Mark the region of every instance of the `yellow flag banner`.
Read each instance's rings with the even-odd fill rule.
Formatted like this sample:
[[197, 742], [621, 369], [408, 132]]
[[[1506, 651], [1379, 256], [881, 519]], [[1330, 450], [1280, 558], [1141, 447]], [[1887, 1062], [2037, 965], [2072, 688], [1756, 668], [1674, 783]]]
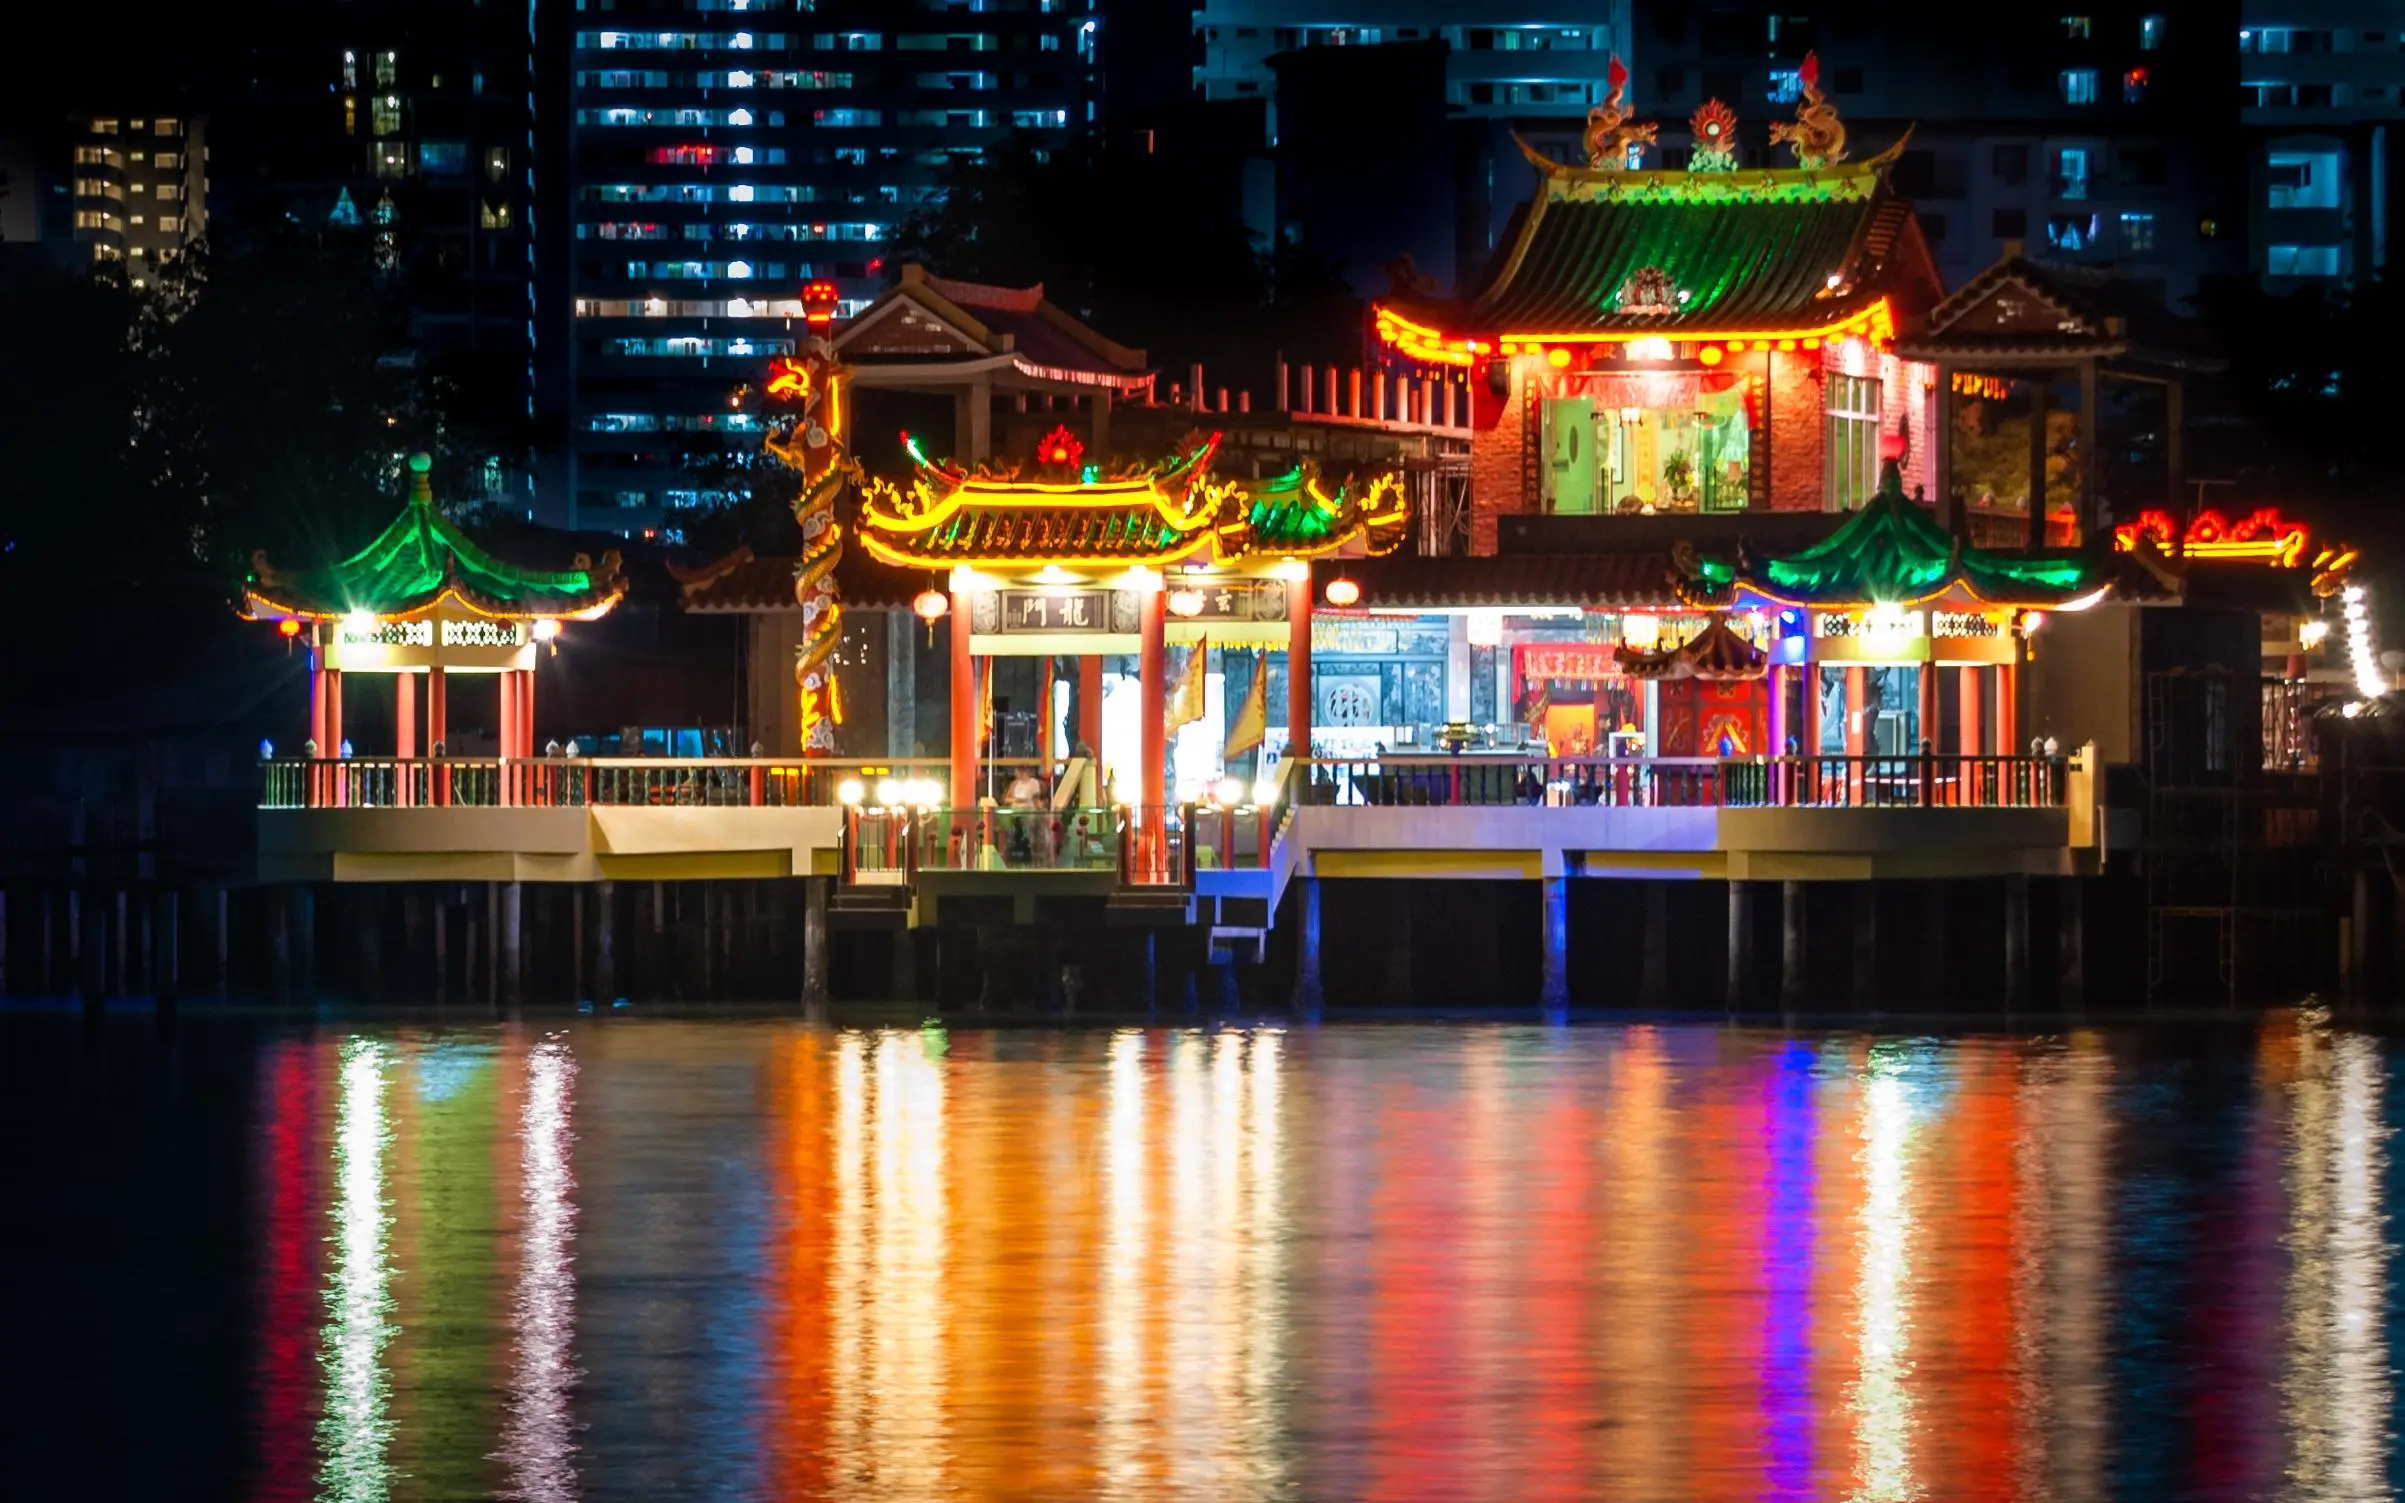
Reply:
[[993, 671], [996, 660], [990, 657], [982, 661], [978, 687], [978, 738], [981, 743], [989, 742], [994, 734]]
[[1188, 653], [1181, 676], [1167, 706], [1167, 732], [1173, 736], [1183, 726], [1203, 719], [1206, 711], [1208, 641], [1199, 641]]
[[1231, 761], [1238, 756], [1259, 747], [1264, 740], [1266, 728], [1266, 653], [1256, 653], [1253, 677], [1244, 699], [1229, 729], [1222, 761]]

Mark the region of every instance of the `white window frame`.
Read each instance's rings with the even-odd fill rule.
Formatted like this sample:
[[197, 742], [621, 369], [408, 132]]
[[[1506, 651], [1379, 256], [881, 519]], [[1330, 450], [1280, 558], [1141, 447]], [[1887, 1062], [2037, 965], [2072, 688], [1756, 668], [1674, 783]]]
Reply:
[[1825, 446], [1824, 509], [1830, 512], [1859, 511], [1877, 490], [1880, 476], [1880, 438], [1883, 391], [1879, 377], [1856, 377], [1833, 371], [1824, 380]]

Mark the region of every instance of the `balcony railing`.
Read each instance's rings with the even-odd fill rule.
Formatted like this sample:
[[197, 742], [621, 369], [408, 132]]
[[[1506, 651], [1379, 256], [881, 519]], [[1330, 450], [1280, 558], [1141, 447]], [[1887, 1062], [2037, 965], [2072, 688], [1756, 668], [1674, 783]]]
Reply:
[[[396, 758], [354, 757], [338, 759], [271, 759], [263, 764], [262, 808], [553, 807], [825, 807], [838, 804], [845, 783], [858, 781], [869, 798], [884, 780], [941, 782], [950, 765], [939, 759], [826, 759]], [[1030, 761], [992, 763], [994, 777], [1005, 783]]]
[[2066, 801], [2068, 760], [2062, 757], [1931, 755], [1750, 758], [1622, 758], [1524, 759], [1484, 757], [1396, 757], [1307, 760], [1293, 800], [1310, 805], [1477, 807], [1505, 806], [1939, 808], [2061, 807]]

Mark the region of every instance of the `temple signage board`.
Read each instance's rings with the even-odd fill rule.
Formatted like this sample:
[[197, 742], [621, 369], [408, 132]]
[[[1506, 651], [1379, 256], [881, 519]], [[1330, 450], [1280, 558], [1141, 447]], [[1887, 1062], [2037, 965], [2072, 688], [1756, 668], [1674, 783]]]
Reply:
[[[1001, 634], [1046, 633], [1109, 633], [1112, 629], [1113, 591], [1097, 590], [1006, 589], [994, 592], [997, 610], [991, 629]], [[978, 621], [979, 629], [987, 629], [984, 621]]]
[[1822, 640], [1841, 639], [1917, 638], [1924, 635], [1925, 613], [1913, 612], [1866, 613], [1820, 612], [1813, 617], [1814, 635]]
[[414, 672], [439, 667], [447, 671], [473, 673], [531, 669], [536, 646], [529, 621], [498, 619], [474, 614], [446, 612], [410, 618], [341, 618], [327, 625], [322, 667], [349, 672]]
[[1999, 638], [2005, 635], [2005, 623], [1996, 616], [1975, 612], [1940, 612], [1931, 613], [1931, 635], [1935, 637], [1985, 639]]

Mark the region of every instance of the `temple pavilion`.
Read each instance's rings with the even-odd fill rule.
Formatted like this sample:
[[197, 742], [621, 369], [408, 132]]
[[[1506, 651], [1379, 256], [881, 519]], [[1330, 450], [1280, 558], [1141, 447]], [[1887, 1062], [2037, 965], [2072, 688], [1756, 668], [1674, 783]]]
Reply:
[[[395, 694], [396, 760], [413, 759], [446, 747], [451, 679], [461, 676], [493, 680], [498, 697], [499, 757], [533, 757], [534, 685], [540, 647], [558, 638], [564, 622], [595, 620], [615, 608], [627, 589], [617, 553], [604, 553], [598, 564], [580, 554], [563, 570], [526, 569], [496, 558], [436, 508], [430, 483], [431, 460], [422, 453], [409, 459], [409, 493], [400, 512], [376, 538], [348, 558], [313, 568], [282, 568], [256, 553], [244, 588], [243, 612], [249, 619], [276, 622], [281, 633], [310, 650], [310, 756], [331, 760], [350, 755], [343, 717], [346, 683], [352, 674], [387, 677]], [[420, 684], [424, 698], [424, 752], [418, 737]]]

